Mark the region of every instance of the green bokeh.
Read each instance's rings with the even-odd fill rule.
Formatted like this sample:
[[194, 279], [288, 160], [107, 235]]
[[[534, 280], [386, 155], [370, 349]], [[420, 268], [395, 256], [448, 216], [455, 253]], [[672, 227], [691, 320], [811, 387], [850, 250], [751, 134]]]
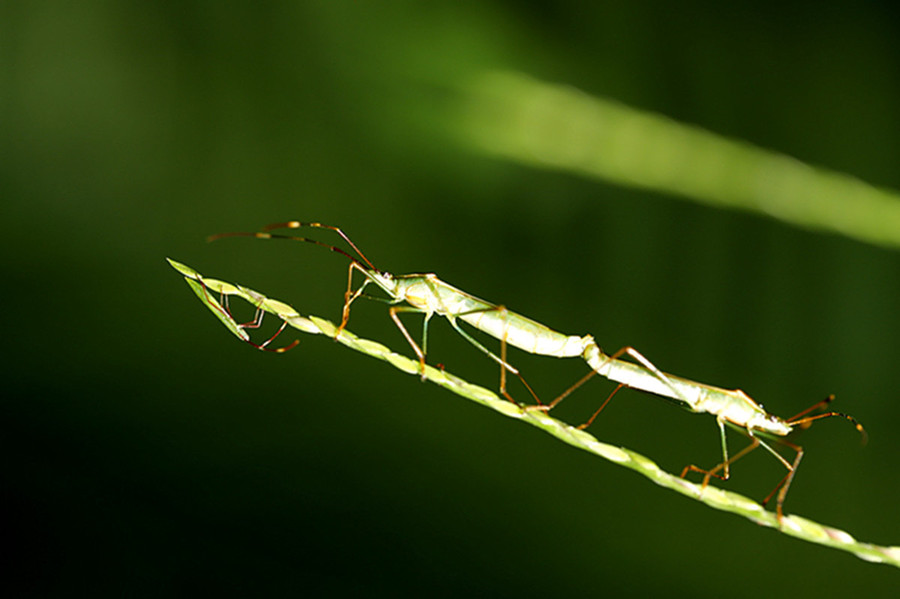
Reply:
[[[898, 252], [748, 213], [707, 207], [667, 195], [505, 161], [464, 145], [452, 129], [462, 82], [483, 70], [513, 70], [698, 126], [892, 189], [900, 189], [899, 51], [895, 10], [890, 3], [768, 4], [665, 3], [533, 4], [321, 2], [234, 5], [222, 3], [7, 3], [0, 10], [0, 182], [7, 349], [3, 410], [8, 516], [17, 577], [33, 595], [69, 596], [81, 588], [103, 595], [294, 592], [325, 596], [517, 595], [818, 596], [848, 594], [882, 596], [896, 586], [896, 570], [794, 540], [663, 491], [643, 479], [320, 338], [305, 338], [291, 353], [273, 357], [238, 342], [207, 313], [163, 259], [170, 255], [209, 275], [250, 285], [305, 311], [337, 319], [346, 278], [345, 261], [313, 247], [230, 238], [207, 246], [205, 235], [295, 218], [341, 225], [376, 264], [393, 272], [437, 272], [444, 280], [569, 333], [592, 333], [608, 350], [632, 344], [669, 372], [728, 387], [741, 387], [779, 415], [789, 416], [828, 394], [867, 426], [872, 443], [860, 450], [854, 429], [834, 419], [803, 433], [806, 457], [788, 499], [788, 509], [880, 544], [897, 544], [899, 388]], [[591, 431], [605, 441], [634, 448], [674, 472], [689, 462], [714, 464], [719, 444], [714, 422], [632, 392], [616, 399]], [[432, 361], [488, 387], [497, 370], [439, 322], [431, 335]], [[551, 396], [583, 373], [583, 365], [517, 355], [516, 362], [541, 394]], [[778, 464], [759, 455], [740, 463], [728, 488], [762, 498], [779, 477]], [[353, 330], [402, 351], [404, 342], [379, 304], [354, 310]], [[572, 420], [585, 417], [610, 388], [598, 383], [563, 406]]]

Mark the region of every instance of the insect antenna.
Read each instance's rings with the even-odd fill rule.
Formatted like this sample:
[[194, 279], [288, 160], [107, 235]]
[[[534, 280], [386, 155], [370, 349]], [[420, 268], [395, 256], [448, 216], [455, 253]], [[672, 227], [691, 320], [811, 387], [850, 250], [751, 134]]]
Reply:
[[851, 422], [860, 433], [862, 438], [862, 444], [865, 445], [868, 440], [868, 436], [863, 426], [853, 417], [840, 412], [833, 411], [807, 416], [809, 413], [826, 406], [834, 400], [835, 396], [833, 394], [820, 401], [790, 418], [785, 421], [789, 425], [795, 426], [799, 425], [802, 428], [808, 428], [812, 422], [821, 419], [831, 417], [841, 417]]
[[305, 227], [328, 229], [335, 232], [348, 243], [348, 244], [371, 270], [378, 270], [340, 228], [319, 223], [308, 223], [295, 221], [267, 225], [259, 232], [232, 232], [216, 234], [207, 237], [207, 241], [211, 242], [226, 237], [252, 237], [260, 239], [278, 239], [307, 242], [340, 254], [346, 257], [360, 266], [365, 267], [357, 258], [340, 248], [311, 238], [279, 234], [269, 232], [278, 229], [295, 229]]

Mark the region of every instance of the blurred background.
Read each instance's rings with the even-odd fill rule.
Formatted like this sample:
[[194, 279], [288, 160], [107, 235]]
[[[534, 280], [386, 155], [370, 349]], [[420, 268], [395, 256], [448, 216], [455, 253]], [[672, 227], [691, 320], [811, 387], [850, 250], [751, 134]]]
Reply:
[[[310, 245], [229, 239], [207, 245], [204, 236], [298, 218], [341, 226], [377, 266], [395, 273], [435, 272], [447, 282], [571, 334], [592, 333], [608, 351], [633, 344], [665, 371], [728, 388], [741, 387], [778, 415], [788, 417], [830, 394], [870, 432], [869, 446], [841, 419], [824, 420], [797, 437], [807, 451], [785, 508], [883, 546], [900, 544], [898, 461], [900, 316], [897, 248], [787, 223], [758, 212], [709, 206], [678, 195], [499, 156], [467, 136], [460, 115], [478, 106], [466, 83], [486, 72], [513, 72], [696, 126], [890, 189], [900, 189], [900, 14], [891, 2], [599, 2], [496, 2], [486, 2], [54, 2], [4, 3], [0, 9], [0, 238], [7, 338], [4, 362], [4, 538], [12, 560], [5, 580], [23, 596], [69, 596], [78, 588], [102, 596], [301, 593], [313, 596], [722, 596], [885, 596], [898, 580], [896, 570], [793, 539], [661, 489], [639, 476], [320, 337], [302, 336], [299, 347], [284, 355], [262, 353], [236, 340], [205, 310], [164, 257], [183, 261], [207, 276], [245, 284], [308, 313], [338, 320], [346, 280], [346, 260]], [[602, 440], [637, 450], [675, 473], [689, 462], [712, 467], [720, 455], [716, 423], [637, 392], [619, 394], [590, 431]], [[495, 389], [498, 370], [439, 320], [431, 326], [429, 360], [472, 382]], [[510, 356], [542, 397], [552, 397], [584, 373], [584, 364], [516, 354]], [[780, 464], [759, 452], [736, 465], [727, 487], [761, 500], [783, 474]], [[409, 348], [379, 302], [357, 304], [349, 328], [407, 354]], [[583, 422], [612, 388], [595, 381], [561, 405], [558, 417]]]

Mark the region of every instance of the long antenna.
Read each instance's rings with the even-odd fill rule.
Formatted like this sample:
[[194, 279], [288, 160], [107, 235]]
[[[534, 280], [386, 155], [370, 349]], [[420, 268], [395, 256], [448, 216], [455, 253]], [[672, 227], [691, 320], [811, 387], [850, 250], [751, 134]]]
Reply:
[[280, 239], [306, 242], [320, 246], [342, 255], [361, 266], [359, 260], [347, 252], [337, 247], [311, 238], [270, 233], [268, 232], [279, 229], [296, 229], [306, 227], [327, 229], [335, 232], [342, 237], [371, 270], [378, 270], [340, 228], [324, 224], [311, 222], [290, 221], [288, 222], [271, 224], [263, 227], [261, 232], [232, 232], [210, 235], [206, 240], [210, 242], [227, 237], [252, 237], [262, 239]]
[[828, 417], [841, 417], [851, 422], [862, 436], [862, 444], [865, 445], [868, 440], [868, 436], [863, 426], [853, 417], [843, 413], [834, 411], [825, 412], [811, 416], [805, 416], [814, 410], [823, 408], [832, 402], [836, 398], [833, 394], [820, 401], [790, 418], [784, 421], [793, 426], [799, 425], [803, 428], [809, 426], [811, 422]]

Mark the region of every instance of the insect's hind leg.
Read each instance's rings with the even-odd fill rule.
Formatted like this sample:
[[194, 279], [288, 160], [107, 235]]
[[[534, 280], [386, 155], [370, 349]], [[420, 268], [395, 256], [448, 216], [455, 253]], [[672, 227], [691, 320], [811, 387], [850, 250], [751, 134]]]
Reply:
[[[600, 372], [606, 366], [626, 354], [636, 361], [668, 388], [672, 391], [673, 397], [688, 404], [691, 403], [663, 372], [632, 346], [625, 346], [610, 355], [606, 356], [592, 340], [583, 355], [591, 369], [589, 373], [549, 404], [548, 410], [553, 408], [575, 390], [592, 377]], [[624, 387], [632, 388], [626, 383], [620, 383], [587, 421], [577, 427], [582, 430], [588, 428], [616, 394]], [[588, 357], [590, 351], [597, 351], [603, 358], [597, 366], [591, 364], [592, 359]]]

